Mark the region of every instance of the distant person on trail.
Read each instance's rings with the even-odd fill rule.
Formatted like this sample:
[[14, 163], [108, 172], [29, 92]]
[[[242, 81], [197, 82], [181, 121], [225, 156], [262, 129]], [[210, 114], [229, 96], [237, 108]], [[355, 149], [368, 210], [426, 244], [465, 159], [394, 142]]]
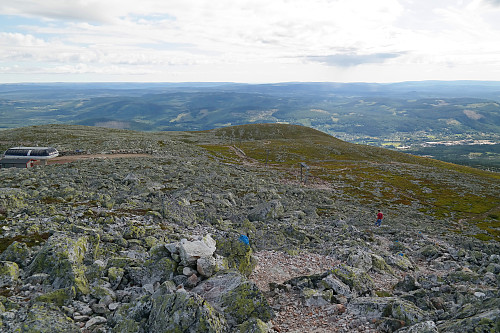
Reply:
[[378, 209], [377, 219], [375, 223], [375, 226], [381, 226], [381, 225], [383, 218], [383, 213], [379, 210]]

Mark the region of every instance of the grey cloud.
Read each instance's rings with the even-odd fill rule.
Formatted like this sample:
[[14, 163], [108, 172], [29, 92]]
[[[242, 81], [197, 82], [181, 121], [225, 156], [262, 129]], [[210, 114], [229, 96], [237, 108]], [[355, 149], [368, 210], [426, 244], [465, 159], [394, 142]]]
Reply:
[[311, 56], [307, 57], [308, 60], [316, 62], [320, 62], [326, 64], [330, 66], [345, 67], [350, 67], [357, 66], [362, 64], [371, 63], [382, 63], [389, 59], [398, 57], [402, 54], [398, 53], [377, 53], [373, 54], [364, 55], [352, 54], [339, 54], [323, 56]]
[[500, 6], [500, 0], [485, 0], [485, 2], [489, 3], [495, 6]]

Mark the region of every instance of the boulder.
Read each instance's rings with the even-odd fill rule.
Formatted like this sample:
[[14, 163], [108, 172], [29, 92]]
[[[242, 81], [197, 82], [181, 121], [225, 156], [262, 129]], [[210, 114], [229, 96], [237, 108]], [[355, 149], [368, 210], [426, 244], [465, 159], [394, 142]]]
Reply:
[[409, 327], [403, 328], [397, 331], [397, 333], [439, 333], [438, 329], [436, 325], [433, 321], [426, 321], [424, 322], [418, 323], [413, 325]]
[[34, 300], [36, 301], [46, 303], [51, 303], [56, 305], [60, 307], [64, 305], [67, 305], [72, 302], [76, 295], [75, 287], [67, 287], [50, 292], [39, 296]]
[[216, 309], [224, 313], [228, 323], [232, 326], [241, 324], [253, 317], [261, 320], [267, 322], [274, 317], [274, 313], [264, 296], [255, 284], [235, 270], [230, 270], [218, 273], [198, 285], [192, 291], [202, 297]]
[[411, 302], [400, 299], [396, 299], [395, 301], [391, 303], [390, 314], [391, 317], [399, 320], [404, 321], [405, 325], [410, 325], [415, 324], [424, 320], [427, 319], [428, 315], [414, 304]]
[[419, 289], [418, 288], [417, 283], [414, 277], [410, 275], [406, 275], [403, 279], [403, 280], [398, 281], [398, 282], [394, 287], [395, 290], [399, 290], [404, 292], [408, 292]]
[[35, 303], [29, 310], [26, 319], [22, 324], [22, 332], [31, 333], [42, 333], [46, 332], [57, 333], [81, 333], [80, 329], [71, 318], [67, 317], [59, 308], [52, 304], [46, 303]]
[[352, 300], [348, 305], [348, 311], [354, 315], [374, 319], [379, 319], [383, 317], [389, 317], [404, 322], [404, 325], [411, 325], [422, 321], [426, 319], [427, 315], [424, 311], [415, 306], [413, 303], [394, 297], [359, 297]]
[[13, 286], [18, 283], [19, 277], [19, 269], [18, 265], [14, 262], [4, 261], [0, 261], [0, 288], [5, 287], [9, 287]]
[[[124, 304], [115, 311], [113, 315], [108, 317], [108, 322], [113, 328], [113, 332], [137, 332], [138, 330], [132, 330], [141, 326], [144, 326], [149, 317], [152, 305], [152, 302], [150, 296], [144, 296], [136, 299], [129, 303]], [[126, 330], [129, 328], [132, 329], [131, 331]]]
[[315, 289], [305, 288], [301, 290], [302, 300], [303, 298], [303, 304], [308, 307], [313, 306], [323, 306], [331, 304], [332, 294], [333, 296], [333, 290], [326, 290], [320, 291]]
[[217, 311], [199, 295], [192, 293], [178, 292], [176, 293], [160, 293], [152, 297], [152, 306], [150, 315], [147, 322], [148, 332], [162, 333], [177, 332], [196, 333], [194, 332], [205, 333], [221, 333], [227, 331], [227, 325], [223, 315]]
[[217, 253], [223, 256], [225, 260], [227, 267], [231, 269], [236, 269], [242, 274], [246, 276], [250, 275], [257, 264], [256, 260], [253, 256], [251, 247], [239, 241], [237, 237], [228, 237], [217, 240]]
[[5, 251], [0, 254], [0, 261], [7, 261], [14, 262], [20, 266], [21, 268], [25, 267], [31, 254], [31, 250], [29, 248], [25, 243], [15, 241], [9, 245], [5, 250]]
[[272, 200], [272, 201], [261, 204], [251, 210], [248, 214], [248, 219], [253, 222], [254, 221], [264, 221], [281, 218], [284, 214], [284, 208], [282, 204], [279, 200]]
[[197, 260], [197, 272], [201, 275], [205, 277], [209, 277], [213, 275], [217, 270], [217, 264], [216, 260], [213, 256], [211, 257], [201, 258]]
[[334, 291], [334, 293], [338, 295], [342, 295], [350, 299], [353, 295], [349, 286], [338, 279], [332, 274], [330, 274], [322, 280], [319, 284], [326, 289], [330, 289]]
[[396, 297], [359, 297], [354, 299], [350, 301], [347, 307], [347, 311], [351, 314], [364, 317], [371, 319], [379, 319], [388, 315], [386, 311], [395, 300], [396, 302]]
[[468, 318], [456, 320], [445, 321], [438, 325], [439, 332], [449, 333], [456, 332], [499, 332], [500, 326], [500, 311], [497, 307], [497, 309], [490, 310]]
[[358, 248], [352, 250], [347, 258], [346, 262], [349, 266], [354, 267], [364, 272], [365, 272], [369, 271], [372, 267], [372, 259], [371, 254]]
[[269, 329], [268, 325], [261, 320], [256, 318], [251, 318], [242, 324], [241, 324], [239, 328], [239, 333], [268, 333]]
[[130, 267], [126, 269], [130, 276], [133, 281], [140, 285], [153, 284], [157, 282], [161, 283], [167, 280], [172, 280], [177, 269], [178, 264], [174, 260], [167, 257], [164, 257], [158, 260], [149, 259], [144, 262], [142, 266], [136, 267]]
[[182, 239], [179, 244], [179, 253], [181, 260], [181, 264], [185, 266], [195, 265], [197, 260], [201, 258], [212, 257], [216, 249], [216, 242], [209, 234], [199, 240], [193, 241], [189, 241], [185, 239]]
[[88, 294], [89, 292], [88, 282], [85, 274], [85, 268], [84, 261], [85, 257], [91, 253], [92, 249], [98, 246], [98, 238], [93, 238], [86, 236], [72, 236], [61, 233], [57, 233], [49, 238], [40, 252], [35, 257], [33, 261], [27, 268], [27, 275], [31, 275], [39, 273], [49, 273], [51, 285], [56, 289], [75, 286], [77, 293]]
[[119, 285], [124, 277], [125, 271], [123, 268], [111, 267], [110, 267], [107, 272], [107, 276], [112, 287], [112, 288], [116, 289]]
[[339, 264], [333, 268], [329, 273], [334, 276], [347, 285], [354, 294], [357, 295], [365, 296], [373, 294], [373, 290], [375, 286], [373, 281], [369, 275], [365, 272], [361, 270], [354, 268], [344, 264]]

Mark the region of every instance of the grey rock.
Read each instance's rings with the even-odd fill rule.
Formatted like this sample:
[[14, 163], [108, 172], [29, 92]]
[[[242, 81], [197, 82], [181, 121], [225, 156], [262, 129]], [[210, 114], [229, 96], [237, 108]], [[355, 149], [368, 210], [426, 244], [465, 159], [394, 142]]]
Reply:
[[330, 274], [334, 275], [337, 279], [341, 280], [344, 284], [348, 285], [352, 293], [355, 293], [355, 295], [362, 295], [364, 296], [373, 294], [374, 283], [370, 276], [365, 272], [361, 270], [348, 266], [348, 265], [341, 264], [336, 266], [331, 270]]
[[182, 274], [188, 276], [188, 277], [192, 275], [197, 273], [198, 272], [194, 269], [190, 267], [184, 267], [182, 271]]
[[199, 240], [193, 241], [189, 241], [185, 239], [181, 240], [179, 244], [179, 252], [181, 259], [181, 263], [185, 266], [195, 265], [197, 260], [201, 258], [213, 256], [216, 249], [216, 241], [208, 234]]
[[209, 277], [213, 275], [218, 269], [217, 263], [216, 259], [212, 256], [213, 257], [207, 257], [198, 259], [197, 262], [197, 272], [201, 275], [205, 277]]
[[350, 287], [335, 277], [335, 276], [331, 274], [324, 278], [320, 284], [324, 287], [328, 289], [332, 289], [333, 290], [335, 294], [342, 295], [350, 299], [353, 295], [350, 289]]
[[4, 261], [0, 261], [0, 288], [5, 287], [11, 287], [17, 284], [19, 280], [19, 276], [20, 272], [19, 267], [15, 262]]
[[92, 317], [89, 321], [86, 322], [85, 327], [87, 329], [88, 329], [96, 325], [102, 324], [107, 322], [107, 320], [105, 317], [99, 316], [94, 316], [96, 317]]
[[367, 252], [360, 249], [354, 249], [354, 251], [349, 251], [351, 252], [348, 257], [346, 261], [346, 263], [350, 266], [357, 268], [365, 272], [369, 271], [372, 267], [372, 259], [371, 254]]
[[357, 297], [352, 300], [348, 303], [347, 307], [347, 311], [351, 314], [368, 318], [377, 319], [385, 316], [386, 311], [397, 298], [395, 297]]
[[439, 332], [437, 327], [434, 321], [426, 321], [424, 322], [418, 323], [413, 325], [409, 327], [403, 328], [397, 331], [397, 333], [437, 333]]
[[38, 273], [45, 273], [49, 274], [51, 283], [56, 289], [73, 286], [76, 288], [78, 293], [87, 294], [90, 292], [88, 281], [85, 275], [85, 271], [84, 260], [87, 255], [91, 255], [91, 249], [98, 246], [98, 239], [79, 235], [74, 237], [71, 235], [66, 235], [62, 233], [57, 233], [49, 238], [40, 252], [36, 255], [34, 259], [27, 269], [27, 274], [30, 275]]
[[252, 209], [248, 214], [248, 219], [251, 221], [265, 221], [274, 219], [278, 219], [284, 216], [284, 208], [282, 203], [278, 200], [273, 200], [262, 204]]
[[19, 267], [23, 268], [29, 263], [29, 259], [31, 256], [31, 251], [28, 246], [24, 243], [15, 241], [9, 245], [0, 255], [0, 261], [6, 261], [15, 262]]
[[22, 324], [22, 332], [38, 332], [71, 333], [79, 333], [80, 329], [71, 318], [67, 317], [58, 307], [47, 303], [35, 303], [29, 310], [26, 319]]
[[176, 285], [182, 285], [186, 284], [188, 277], [184, 275], [176, 275], [178, 276], [174, 276], [173, 281]]
[[398, 282], [394, 287], [395, 290], [400, 290], [406, 292], [417, 290], [419, 287], [414, 277], [410, 275], [406, 275], [403, 279]]
[[208, 303], [196, 294], [188, 293], [178, 293], [168, 294], [153, 295], [152, 303], [153, 303], [150, 315], [147, 324], [149, 332], [165, 333], [170, 332], [183, 332], [192, 333], [196, 332], [221, 333], [227, 331], [227, 326], [223, 315], [221, 314]]
[[251, 318], [242, 324], [241, 324], [239, 328], [239, 333], [266, 333], [270, 332], [270, 329], [268, 325], [261, 320], [257, 318]]
[[216, 309], [223, 312], [229, 324], [232, 325], [241, 324], [252, 317], [258, 318], [266, 322], [274, 317], [274, 313], [264, 296], [253, 282], [248, 280], [238, 272], [232, 270], [220, 272], [199, 284], [192, 292], [196, 293], [212, 305]]

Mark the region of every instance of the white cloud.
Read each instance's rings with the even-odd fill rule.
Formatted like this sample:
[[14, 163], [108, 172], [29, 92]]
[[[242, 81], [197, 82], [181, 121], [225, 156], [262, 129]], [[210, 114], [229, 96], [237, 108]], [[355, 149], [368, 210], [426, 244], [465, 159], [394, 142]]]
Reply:
[[[114, 71], [119, 74], [127, 73], [176, 72], [183, 76], [190, 70], [196, 71], [202, 68], [212, 75], [217, 74], [206, 69], [210, 66], [234, 71], [267, 70], [280, 64], [289, 71], [291, 67], [306, 78], [305, 71], [297, 71], [298, 65], [315, 71], [325, 65], [348, 69], [341, 73], [354, 73], [353, 68], [361, 65], [368, 74], [367, 66], [393, 68], [402, 75], [398, 66], [439, 65], [446, 64], [457, 67], [477, 61], [485, 61], [492, 66], [499, 66], [500, 52], [500, 26], [492, 17], [499, 13], [498, 0], [484, 0], [457, 1], [405, 0], [220, 0], [216, 1], [198, 0], [105, 0], [18, 0], [0, 2], [0, 13], [33, 19], [0, 34], [0, 66], [7, 69], [6, 62], [25, 62], [25, 67], [45, 68], [49, 71], [59, 68], [70, 73], [100, 73], [104, 75]], [[48, 23], [40, 25], [40, 20]]]

